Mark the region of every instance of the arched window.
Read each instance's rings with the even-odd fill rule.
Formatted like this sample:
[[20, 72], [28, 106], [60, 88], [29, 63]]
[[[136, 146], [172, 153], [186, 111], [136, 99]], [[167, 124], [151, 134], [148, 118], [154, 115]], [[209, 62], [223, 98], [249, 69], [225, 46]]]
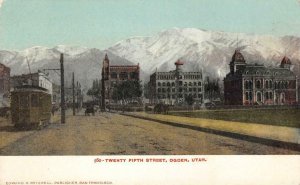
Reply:
[[167, 86], [170, 86], [170, 82], [167, 82]]
[[175, 86], [175, 84], [176, 83], [172, 82], [172, 86]]
[[201, 82], [198, 82], [198, 86], [201, 86]]
[[245, 95], [245, 99], [248, 100], [249, 100], [249, 92], [246, 92]]
[[257, 102], [261, 102], [262, 100], [262, 96], [261, 92], [257, 92]]
[[162, 86], [166, 86], [166, 83], [164, 82], [163, 81]]
[[256, 80], [256, 88], [261, 88], [261, 81], [260, 80]]

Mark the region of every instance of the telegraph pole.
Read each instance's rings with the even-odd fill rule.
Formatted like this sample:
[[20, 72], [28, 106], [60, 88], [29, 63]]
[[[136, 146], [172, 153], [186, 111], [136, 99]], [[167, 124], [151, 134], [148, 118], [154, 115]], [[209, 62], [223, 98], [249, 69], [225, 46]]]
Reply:
[[65, 122], [65, 94], [64, 89], [65, 91], [64, 86], [64, 66], [63, 61], [64, 63], [64, 57], [63, 53], [61, 53], [60, 58], [60, 64], [61, 80], [61, 124], [64, 124]]
[[73, 116], [75, 116], [75, 84], [74, 75], [74, 71], [72, 74], [72, 86], [73, 100]]

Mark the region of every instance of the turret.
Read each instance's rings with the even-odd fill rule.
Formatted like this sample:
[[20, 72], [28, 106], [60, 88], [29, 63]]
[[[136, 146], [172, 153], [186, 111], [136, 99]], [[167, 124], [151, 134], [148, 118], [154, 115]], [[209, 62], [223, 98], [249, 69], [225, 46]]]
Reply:
[[289, 58], [285, 56], [284, 57], [281, 62], [280, 66], [281, 68], [285, 68], [290, 69], [291, 65], [291, 62]]
[[233, 53], [232, 59], [229, 65], [230, 65], [230, 70], [231, 74], [234, 74], [237, 70], [241, 70], [244, 69], [244, 68], [246, 64], [245, 60], [243, 56], [239, 50], [235, 50], [234, 55]]
[[178, 60], [175, 62], [176, 67], [176, 71], [182, 71], [182, 66], [184, 63], [182, 61]]

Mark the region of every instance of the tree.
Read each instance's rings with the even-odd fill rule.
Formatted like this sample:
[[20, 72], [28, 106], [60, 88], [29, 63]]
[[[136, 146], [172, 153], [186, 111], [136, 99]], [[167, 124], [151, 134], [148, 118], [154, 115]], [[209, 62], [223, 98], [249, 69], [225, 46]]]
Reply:
[[194, 104], [195, 101], [192, 95], [190, 94], [186, 96], [185, 99], [186, 103], [190, 106]]
[[100, 100], [101, 94], [101, 81], [97, 79], [92, 81], [94, 82], [93, 83], [91, 88], [87, 91], [87, 95], [92, 97], [94, 101], [96, 100]]
[[210, 80], [207, 76], [205, 83], [205, 92], [207, 93], [205, 93], [209, 99], [211, 101], [216, 98], [220, 97], [221, 96], [220, 93], [219, 79], [214, 79], [210, 81]]
[[122, 100], [123, 102], [124, 103], [130, 101], [135, 100], [140, 97], [141, 97], [142, 93], [142, 87], [140, 83], [140, 81], [135, 80], [133, 81], [126, 81], [116, 84], [113, 88], [112, 99], [116, 101]]

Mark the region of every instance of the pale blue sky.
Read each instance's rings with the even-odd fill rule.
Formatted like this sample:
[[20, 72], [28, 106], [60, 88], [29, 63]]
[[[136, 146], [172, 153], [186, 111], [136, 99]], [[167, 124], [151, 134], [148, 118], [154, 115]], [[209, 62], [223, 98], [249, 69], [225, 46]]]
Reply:
[[103, 49], [112, 45], [118, 41], [133, 36], [150, 36], [160, 31], [171, 28], [176, 27], [182, 28], [189, 27], [220, 31], [253, 33], [257, 34], [286, 35], [293, 35], [300, 36], [300, 5], [299, 0], [4, 0], [0, 10], [0, 49], [19, 50], [37, 45], [42, 46], [52, 47], [60, 44], [93, 47]]

